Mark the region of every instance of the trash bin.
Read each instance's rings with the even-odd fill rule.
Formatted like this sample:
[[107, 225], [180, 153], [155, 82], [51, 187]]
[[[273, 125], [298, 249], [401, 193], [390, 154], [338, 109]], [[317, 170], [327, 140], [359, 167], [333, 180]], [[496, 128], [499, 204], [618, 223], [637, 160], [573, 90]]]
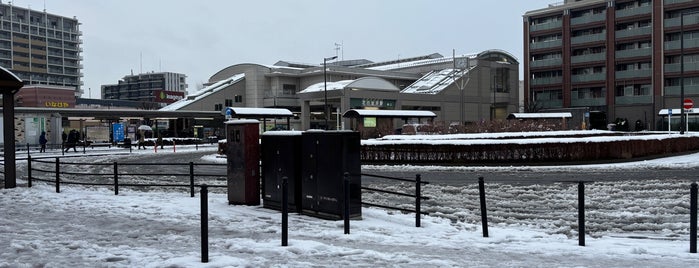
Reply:
[[260, 190], [259, 163], [260, 159], [259, 130], [259, 121], [246, 119], [247, 120], [231, 120], [226, 122], [227, 140], [227, 146], [226, 150], [227, 160], [227, 178], [228, 196], [229, 204], [256, 205], [260, 205]]
[[301, 184], [302, 214], [333, 220], [343, 219], [344, 195], [344, 173], [349, 172], [350, 186], [349, 192], [350, 198], [350, 218], [361, 218], [361, 187], [360, 136], [359, 132], [347, 131], [307, 131], [302, 134], [302, 180]]
[[281, 210], [282, 204], [282, 178], [286, 176], [288, 184], [288, 209], [292, 212], [301, 212], [301, 145], [302, 131], [266, 131], [261, 137], [262, 190], [262, 197], [263, 207], [277, 210]]

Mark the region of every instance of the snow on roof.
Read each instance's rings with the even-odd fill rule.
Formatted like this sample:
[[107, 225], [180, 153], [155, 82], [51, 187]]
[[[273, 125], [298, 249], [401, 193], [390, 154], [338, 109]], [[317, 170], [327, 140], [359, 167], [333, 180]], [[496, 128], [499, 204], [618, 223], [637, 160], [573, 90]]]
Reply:
[[423, 59], [405, 62], [399, 62], [397, 63], [372, 67], [366, 69], [374, 70], [387, 71], [406, 68], [414, 67], [451, 62], [455, 59], [465, 58], [469, 58], [473, 59], [477, 58], [477, 54], [467, 54], [454, 57], [445, 57], [433, 59]]
[[245, 117], [246, 116], [259, 116], [263, 117], [268, 116], [285, 116], [290, 117], [294, 115], [290, 110], [282, 108], [263, 108], [241, 107], [227, 107], [224, 111], [224, 113], [228, 113], [230, 109], [230, 115], [234, 117], [239, 116]]
[[433, 71], [425, 75], [416, 81], [412, 84], [402, 90], [401, 93], [433, 94], [436, 94], [440, 92], [450, 85], [454, 83], [455, 78], [463, 76], [469, 70], [462, 71], [458, 69], [445, 69], [438, 71]]
[[[339, 81], [333, 82], [328, 81], [327, 84], [327, 90], [339, 90], [344, 88], [349, 84], [355, 81], [356, 80], [343, 80]], [[325, 82], [321, 82], [312, 85], [301, 91], [299, 93], [321, 92], [325, 90]]]
[[571, 118], [572, 114], [569, 112], [560, 112], [558, 113], [512, 113], [506, 118], [511, 119], [533, 119], [554, 118]]
[[236, 119], [232, 120], [229, 120], [223, 123], [228, 124], [244, 124], [259, 123], [259, 121], [254, 119]]
[[229, 78], [219, 81], [196, 92], [188, 95], [186, 98], [179, 100], [160, 109], [160, 111], [173, 111], [178, 110], [194, 102], [211, 94], [219, 91], [223, 89], [244, 79], [245, 75], [244, 73], [240, 73], [242, 74], [237, 74]]
[[351, 109], [344, 113], [343, 117], [379, 117], [436, 117], [436, 114], [430, 111], [412, 110], [379, 110], [357, 109]]
[[262, 136], [299, 136], [303, 134], [303, 131], [287, 130], [283, 130], [279, 131], [267, 131], [262, 134]]

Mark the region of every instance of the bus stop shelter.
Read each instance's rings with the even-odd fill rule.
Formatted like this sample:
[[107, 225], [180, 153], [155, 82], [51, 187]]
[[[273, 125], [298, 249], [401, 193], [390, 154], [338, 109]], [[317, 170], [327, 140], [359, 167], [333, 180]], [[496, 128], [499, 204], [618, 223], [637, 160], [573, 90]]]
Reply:
[[[295, 116], [290, 110], [282, 108], [260, 108], [238, 107], [227, 107], [224, 111], [225, 118], [228, 120], [236, 118], [241, 119], [262, 119], [263, 127], [266, 127], [268, 119], [286, 119], [286, 130], [290, 130], [290, 118]], [[276, 129], [276, 121], [274, 127]]]

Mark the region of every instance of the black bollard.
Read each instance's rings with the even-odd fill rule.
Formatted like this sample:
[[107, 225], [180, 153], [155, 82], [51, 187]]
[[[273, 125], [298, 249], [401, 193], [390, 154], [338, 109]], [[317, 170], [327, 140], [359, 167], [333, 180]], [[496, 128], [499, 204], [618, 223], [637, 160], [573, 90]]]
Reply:
[[201, 255], [202, 253], [201, 260], [202, 263], [207, 263], [209, 258], [208, 257], [209, 248], [208, 237], [208, 188], [206, 184], [201, 185], [201, 197], [200, 195], [201, 208]]
[[416, 194], [415, 192], [416, 200], [415, 198], [416, 219], [416, 227], [421, 227], [421, 176], [420, 174], [416, 174], [415, 184], [415, 188]]
[[118, 163], [116, 162], [113, 163], [114, 179], [114, 185], [115, 195], [118, 195], [119, 191], [118, 174]]
[[288, 179], [285, 175], [283, 178], [282, 176], [282, 246], [288, 246]]
[[580, 181], [582, 182], [578, 182], [578, 208], [579, 206], [578, 215], [578, 222], [579, 226], [578, 230], [579, 236], [579, 246], [585, 246], [585, 209], [584, 186], [584, 182]]
[[60, 193], [60, 161], [58, 157], [56, 157], [55, 160], [55, 187], [56, 193]]
[[344, 223], [344, 234], [350, 234], [350, 193], [349, 195], [350, 190], [350, 186], [349, 173], [345, 171], [344, 176], [344, 209], [343, 213]]
[[27, 161], [28, 186], [30, 189], [32, 186], [32, 160], [30, 155], [29, 154]]
[[697, 253], [697, 208], [698, 210], [697, 203], [697, 197], [698, 187], [696, 182], [691, 184], [690, 193], [690, 253]]
[[479, 186], [479, 197], [480, 201], [481, 217], [483, 233], [483, 237], [489, 237], [488, 226], [487, 218], [486, 199], [484, 183], [484, 178], [479, 176], [478, 180]]
[[194, 164], [193, 162], [189, 162], [189, 166], [190, 184], [190, 197], [194, 197], [195, 196], [194, 183]]

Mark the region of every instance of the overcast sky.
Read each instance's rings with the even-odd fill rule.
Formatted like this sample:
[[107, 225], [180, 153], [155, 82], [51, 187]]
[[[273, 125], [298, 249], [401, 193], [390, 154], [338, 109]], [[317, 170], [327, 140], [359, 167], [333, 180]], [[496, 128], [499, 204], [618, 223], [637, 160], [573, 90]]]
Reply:
[[[457, 54], [475, 53], [488, 49], [502, 49], [522, 60], [522, 15], [527, 11], [543, 8], [560, 0], [354, 0], [254, 0], [244, 1], [222, 0], [99, 0], [14, 0], [12, 5], [30, 8], [68, 17], [77, 17], [82, 32], [84, 97], [99, 98], [100, 85], [115, 84], [124, 76], [133, 73], [160, 71], [185, 73], [191, 93], [214, 74], [224, 68], [238, 63], [254, 63], [270, 65], [280, 60], [318, 64], [326, 57], [337, 55], [346, 59], [367, 59], [375, 62], [438, 53], [450, 57], [454, 48]], [[336, 51], [336, 43], [342, 45], [342, 51]]]

